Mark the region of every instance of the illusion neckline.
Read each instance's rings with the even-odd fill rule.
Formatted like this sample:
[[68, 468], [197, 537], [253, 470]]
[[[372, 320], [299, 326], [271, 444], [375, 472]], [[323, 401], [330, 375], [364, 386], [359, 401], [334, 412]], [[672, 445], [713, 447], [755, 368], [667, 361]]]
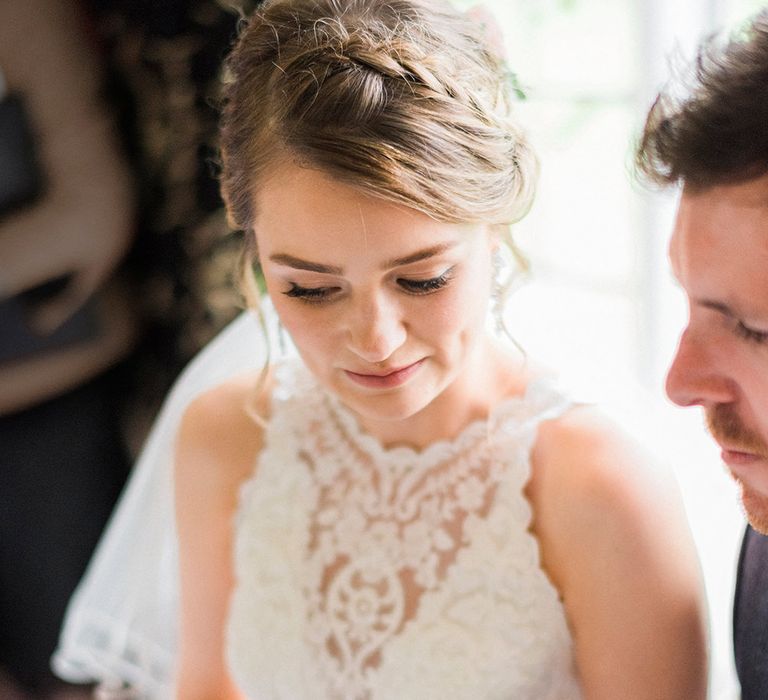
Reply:
[[422, 448], [405, 445], [384, 445], [378, 438], [363, 427], [354, 411], [348, 407], [337, 397], [317, 383], [306, 367], [302, 367], [306, 377], [313, 384], [324, 403], [351, 442], [378, 462], [400, 466], [406, 469], [412, 466], [426, 466], [460, 454], [483, 438], [494, 434], [510, 421], [515, 419], [524, 420], [527, 414], [532, 413], [541, 400], [553, 392], [554, 376], [543, 374], [531, 377], [522, 392], [503, 398], [490, 408], [487, 416], [471, 420], [452, 437], [439, 439]]

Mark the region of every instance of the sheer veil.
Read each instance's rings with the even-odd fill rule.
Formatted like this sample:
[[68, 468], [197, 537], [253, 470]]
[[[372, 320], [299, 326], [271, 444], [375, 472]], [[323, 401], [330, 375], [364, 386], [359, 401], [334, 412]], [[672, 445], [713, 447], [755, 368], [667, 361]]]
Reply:
[[[265, 361], [267, 341], [256, 313], [244, 312], [203, 349], [182, 373], [164, 402], [126, 487], [86, 571], [69, 604], [57, 649], [51, 662], [57, 675], [72, 682], [100, 681], [104, 697], [110, 697], [109, 688], [118, 692], [111, 697], [126, 697], [117, 690], [127, 684], [134, 690], [130, 697], [167, 698], [172, 696], [177, 639], [176, 621], [178, 606], [177, 547], [173, 509], [172, 463], [175, 438], [182, 413], [190, 401], [203, 391], [243, 371], [260, 368]], [[274, 312], [267, 310], [267, 327], [275, 324]]]

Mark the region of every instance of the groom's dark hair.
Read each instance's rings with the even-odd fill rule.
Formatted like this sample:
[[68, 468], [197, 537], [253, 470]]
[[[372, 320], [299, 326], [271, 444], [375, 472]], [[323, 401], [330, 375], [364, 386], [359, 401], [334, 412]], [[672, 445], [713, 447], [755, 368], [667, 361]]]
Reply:
[[664, 184], [680, 183], [694, 189], [705, 189], [715, 185], [743, 182], [768, 172], [768, 10], [763, 10], [750, 21], [747, 26], [722, 43], [714, 35], [701, 44], [695, 60], [688, 70], [678, 75], [657, 97], [650, 109], [636, 153], [636, 164], [641, 175], [654, 182]]

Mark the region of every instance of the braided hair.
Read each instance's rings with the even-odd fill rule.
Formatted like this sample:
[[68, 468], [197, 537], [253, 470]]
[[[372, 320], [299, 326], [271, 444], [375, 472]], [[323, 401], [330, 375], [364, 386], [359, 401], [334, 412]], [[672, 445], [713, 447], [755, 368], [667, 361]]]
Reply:
[[536, 177], [537, 163], [522, 133], [510, 117], [510, 80], [501, 59], [486, 44], [481, 26], [449, 6], [433, 0], [274, 0], [264, 3], [245, 24], [227, 64], [221, 132], [222, 189], [233, 225], [247, 231], [254, 223], [253, 194], [274, 163], [287, 157], [308, 167], [319, 168], [338, 179], [394, 203], [417, 209], [440, 221], [510, 223], [520, 218], [530, 206]]

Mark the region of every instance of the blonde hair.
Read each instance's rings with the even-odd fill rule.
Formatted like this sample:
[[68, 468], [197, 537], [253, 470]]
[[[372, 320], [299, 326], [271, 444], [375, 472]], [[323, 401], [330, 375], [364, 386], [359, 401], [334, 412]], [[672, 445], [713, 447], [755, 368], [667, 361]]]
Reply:
[[537, 160], [511, 115], [512, 86], [502, 59], [487, 45], [481, 24], [435, 0], [267, 0], [247, 21], [228, 60], [221, 125], [222, 190], [232, 225], [247, 232], [243, 263], [246, 297], [257, 293], [250, 266], [256, 254], [254, 233], [254, 193], [276, 162], [289, 158], [388, 201], [410, 207], [444, 222], [483, 222], [495, 225], [511, 224], [526, 213], [531, 204], [537, 173]]

